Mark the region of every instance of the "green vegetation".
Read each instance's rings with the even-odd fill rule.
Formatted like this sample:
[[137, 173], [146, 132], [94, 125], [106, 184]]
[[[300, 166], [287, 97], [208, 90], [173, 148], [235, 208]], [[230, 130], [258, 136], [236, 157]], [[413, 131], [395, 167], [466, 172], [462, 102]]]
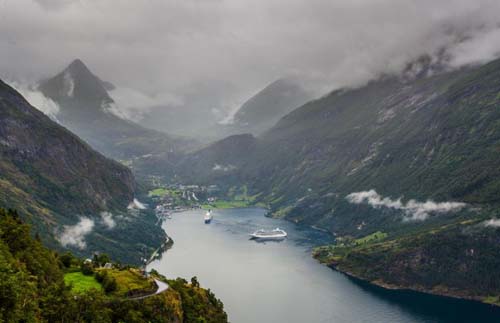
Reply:
[[[216, 298], [214, 294], [209, 290], [201, 289], [196, 277], [193, 277], [190, 283], [183, 279], [179, 278], [175, 280], [169, 280], [168, 282], [171, 287], [179, 293], [182, 300], [182, 308], [185, 314], [183, 319], [187, 322], [205, 322], [210, 323], [227, 322], [227, 315], [224, 311], [217, 310], [223, 307], [222, 302]], [[201, 304], [208, 304], [212, 306], [204, 306]]]
[[496, 243], [500, 236], [500, 229], [486, 227], [479, 220], [475, 221], [462, 221], [454, 224], [412, 234], [407, 234], [391, 239], [377, 232], [378, 238], [374, 238], [374, 234], [361, 239], [354, 240], [348, 243], [343, 239], [336, 245], [320, 247], [315, 249], [313, 254], [320, 261], [342, 271], [347, 272], [360, 278], [380, 285], [421, 290], [443, 295], [463, 297], [474, 299], [493, 304], [500, 305], [500, 282], [498, 278], [498, 269], [500, 265], [500, 251]]
[[71, 291], [78, 293], [84, 293], [89, 291], [92, 289], [99, 291], [103, 291], [102, 285], [98, 282], [94, 276], [85, 275], [81, 272], [70, 272], [65, 274], [64, 275], [64, 280], [65, 284], [71, 287]]
[[[190, 284], [181, 279], [169, 281], [170, 287], [167, 291], [141, 300], [131, 300], [139, 291], [143, 294], [153, 292], [152, 278], [143, 278], [137, 269], [115, 264], [113, 269], [106, 269], [99, 267], [110, 258], [104, 255], [97, 256], [92, 263], [82, 261], [68, 253], [60, 255], [44, 247], [38, 239], [33, 239], [30, 234], [30, 227], [21, 220], [17, 212], [0, 209], [0, 322], [118, 322], [227, 322], [227, 317], [222, 304], [211, 292], [201, 288], [195, 278]], [[168, 282], [165, 278], [154, 272], [152, 277]]]
[[273, 217], [278, 218], [282, 218], [286, 216], [293, 208], [292, 206], [286, 206], [288, 207], [284, 207], [277, 210], [272, 213]]
[[264, 207], [268, 206], [264, 203], [256, 201], [260, 194], [253, 195], [249, 195], [247, 184], [240, 187], [236, 186], [230, 187], [224, 195], [224, 197], [215, 201], [210, 203], [202, 204], [202, 209], [217, 209], [240, 208], [244, 208], [254, 206], [260, 207]]
[[102, 269], [97, 271], [110, 277], [115, 280], [118, 287], [114, 293], [114, 295], [121, 296], [129, 296], [152, 293], [157, 288], [152, 279], [145, 279], [138, 269], [131, 268], [123, 270], [115, 269]]
[[148, 196], [153, 197], [163, 197], [169, 194], [174, 193], [172, 191], [166, 188], [160, 187], [162, 188], [157, 188], [149, 191], [148, 194]]
[[367, 236], [354, 240], [354, 244], [357, 245], [361, 245], [385, 239], [388, 235], [387, 233], [379, 231], [376, 232], [371, 234]]
[[238, 201], [236, 200], [232, 201], [222, 200], [218, 200], [208, 204], [203, 204], [202, 207], [204, 209], [218, 209], [239, 208], [243, 208], [248, 207], [252, 205], [250, 202], [246, 201]]
[[488, 296], [483, 299], [484, 302], [489, 304], [500, 305], [500, 296]]

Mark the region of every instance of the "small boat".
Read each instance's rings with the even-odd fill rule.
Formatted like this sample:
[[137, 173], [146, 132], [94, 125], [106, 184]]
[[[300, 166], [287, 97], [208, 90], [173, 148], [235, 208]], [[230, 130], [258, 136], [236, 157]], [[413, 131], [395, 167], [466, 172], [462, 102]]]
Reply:
[[271, 231], [262, 229], [258, 230], [251, 234], [250, 235], [252, 239], [261, 240], [281, 240], [287, 237], [287, 233], [284, 230], [277, 228], [276, 229], [270, 230]]
[[211, 221], [213, 217], [212, 215], [212, 211], [210, 210], [208, 210], [204, 217], [204, 222], [207, 224], [209, 224]]

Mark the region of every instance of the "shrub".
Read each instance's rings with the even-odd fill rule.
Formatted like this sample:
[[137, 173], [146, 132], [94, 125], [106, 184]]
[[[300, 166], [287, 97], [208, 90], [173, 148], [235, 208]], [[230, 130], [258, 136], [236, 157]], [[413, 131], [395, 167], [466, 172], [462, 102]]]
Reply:
[[83, 263], [81, 267], [82, 273], [85, 275], [93, 275], [94, 273], [94, 271], [92, 265], [88, 263]]

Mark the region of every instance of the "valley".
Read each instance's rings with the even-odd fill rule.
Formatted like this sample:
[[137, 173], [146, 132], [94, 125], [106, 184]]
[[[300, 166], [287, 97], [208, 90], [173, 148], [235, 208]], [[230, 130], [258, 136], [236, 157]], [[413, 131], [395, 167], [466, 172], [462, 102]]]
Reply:
[[[268, 321], [303, 322], [356, 322], [361, 321], [390, 322], [448, 322], [465, 321], [496, 322], [500, 309], [483, 304], [405, 291], [387, 290], [352, 279], [321, 264], [310, 256], [315, 246], [332, 243], [335, 239], [327, 233], [287, 221], [265, 217], [266, 210], [257, 208], [213, 210], [214, 219], [210, 225], [203, 224], [203, 210], [191, 210], [173, 214], [171, 219], [165, 221], [163, 227], [175, 241], [173, 248], [165, 252], [162, 257], [148, 266], [166, 275], [188, 277], [195, 275], [223, 300], [230, 322], [255, 322], [264, 316]], [[257, 242], [249, 239], [249, 233], [259, 229], [277, 227], [286, 230], [288, 238], [282, 241]], [[234, 290], [238, 290], [238, 298], [232, 297]]]
[[20, 0], [0, 3], [0, 299], [0, 323], [35, 322], [119, 323], [342, 322], [500, 322], [500, 17], [500, 2], [487, 0], [407, 1], [303, 1], [133, 1]]
[[[186, 156], [176, 172], [180, 178], [192, 183], [218, 185], [224, 193], [230, 192], [231, 187], [246, 187], [249, 196], [255, 196], [252, 202], [270, 207], [271, 216], [310, 226], [322, 228], [346, 241], [367, 237], [378, 231], [384, 232], [383, 237], [365, 244], [326, 248], [317, 254], [320, 260], [342, 271], [350, 272], [361, 278], [385, 285], [493, 302], [499, 291], [495, 278], [499, 250], [495, 247], [499, 239], [497, 226], [486, 224], [498, 218], [498, 176], [497, 147], [500, 142], [498, 107], [500, 60], [485, 65], [413, 79], [384, 77], [359, 88], [335, 91], [321, 99], [309, 102], [281, 119], [275, 126], [261, 136], [241, 135], [231, 136]], [[453, 275], [447, 274], [450, 268], [462, 268]]]

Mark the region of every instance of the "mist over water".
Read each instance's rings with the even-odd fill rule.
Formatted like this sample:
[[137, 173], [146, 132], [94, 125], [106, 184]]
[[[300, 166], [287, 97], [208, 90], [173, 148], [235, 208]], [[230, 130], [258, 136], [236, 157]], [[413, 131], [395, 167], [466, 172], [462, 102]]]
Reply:
[[[262, 209], [232, 209], [228, 210], [215, 210], [213, 223], [207, 226], [203, 222], [204, 211], [190, 211], [176, 214], [164, 223], [164, 228], [173, 238], [174, 246], [164, 254], [162, 259], [154, 262], [150, 266], [169, 278], [182, 277], [189, 279], [196, 275], [202, 285], [208, 287], [223, 301], [231, 322], [463, 322], [495, 322], [500, 314], [498, 310], [486, 305], [411, 292], [389, 291], [353, 280], [318, 263], [311, 256], [311, 250], [314, 246], [331, 243], [333, 239], [328, 234], [281, 220], [266, 218]], [[248, 234], [260, 228], [272, 229], [278, 227], [285, 229], [289, 236], [285, 241], [259, 243], [249, 239]]]

